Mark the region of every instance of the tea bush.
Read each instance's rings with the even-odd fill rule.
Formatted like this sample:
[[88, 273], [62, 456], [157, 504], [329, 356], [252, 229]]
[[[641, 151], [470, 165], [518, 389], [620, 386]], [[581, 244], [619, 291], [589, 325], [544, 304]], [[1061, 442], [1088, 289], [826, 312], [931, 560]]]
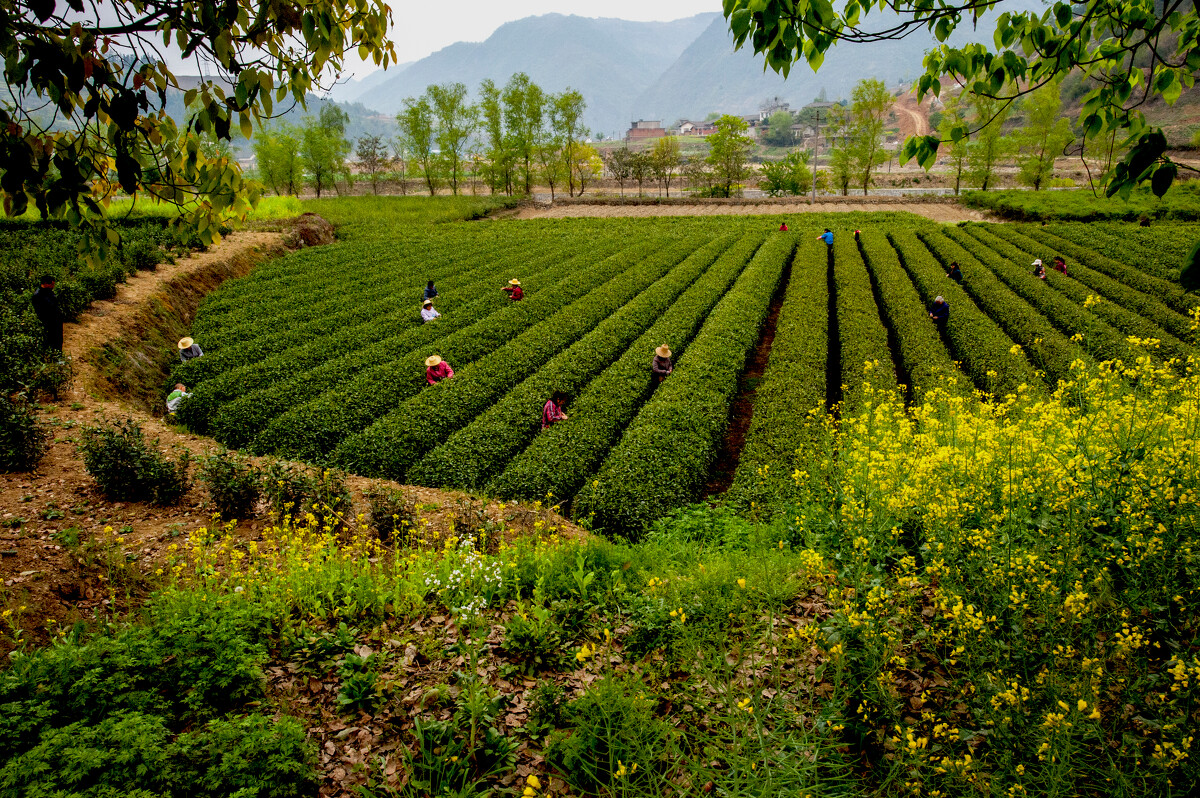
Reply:
[[262, 490], [263, 478], [262, 472], [249, 460], [227, 450], [203, 460], [200, 469], [200, 479], [206, 485], [210, 498], [220, 514], [227, 519], [246, 519], [251, 517]]
[[185, 450], [178, 460], [173, 462], [157, 449], [157, 440], [153, 445], [146, 442], [140, 425], [128, 418], [109, 425], [85, 428], [80, 446], [83, 455], [85, 468], [108, 499], [119, 501], [145, 501], [163, 505], [178, 503], [188, 488], [187, 474], [190, 457]]
[[12, 401], [6, 397], [0, 397], [0, 472], [26, 471], [34, 469], [47, 449], [50, 434], [46, 427], [38, 422], [34, 410], [23, 402]]

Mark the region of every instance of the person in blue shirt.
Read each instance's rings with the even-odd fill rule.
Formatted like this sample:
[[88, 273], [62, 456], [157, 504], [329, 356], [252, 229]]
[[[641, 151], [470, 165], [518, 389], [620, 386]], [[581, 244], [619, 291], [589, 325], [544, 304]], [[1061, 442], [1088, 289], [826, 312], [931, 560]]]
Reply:
[[434, 285], [434, 280], [429, 280], [425, 289], [423, 299], [426, 300], [431, 300], [439, 296], [438, 292]]
[[941, 296], [937, 296], [934, 301], [932, 309], [929, 313], [930, 317], [939, 328], [944, 328], [948, 321], [950, 310], [948, 302]]
[[817, 237], [826, 243], [827, 247], [832, 248], [834, 239], [833, 234], [829, 228], [825, 228], [824, 233]]

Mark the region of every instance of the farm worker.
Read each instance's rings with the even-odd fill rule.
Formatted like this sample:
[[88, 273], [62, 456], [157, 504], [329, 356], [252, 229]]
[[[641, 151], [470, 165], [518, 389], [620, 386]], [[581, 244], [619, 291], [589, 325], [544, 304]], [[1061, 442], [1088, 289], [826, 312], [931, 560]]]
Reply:
[[32, 299], [33, 309], [43, 327], [43, 343], [44, 349], [61, 351], [63, 347], [63, 319], [57, 297], [54, 293], [54, 289], [56, 282], [54, 277], [50, 275], [41, 277], [40, 286], [34, 292]]
[[1046, 280], [1046, 271], [1041, 259], [1037, 259], [1031, 264], [1033, 267], [1033, 275], [1043, 280]]
[[937, 296], [934, 301], [933, 307], [929, 314], [930, 318], [940, 327], [944, 327], [948, 321], [950, 309], [949, 304], [942, 296]]
[[782, 222], [779, 228], [779, 231], [784, 232], [788, 231], [788, 226], [787, 228], [786, 222]]
[[824, 233], [817, 237], [825, 243], [826, 243], [827, 247], [832, 248], [834, 238], [833, 234], [829, 228], [825, 228]]
[[435, 384], [443, 380], [452, 378], [454, 375], [453, 369], [439, 355], [433, 355], [425, 359], [427, 383], [431, 385]]
[[947, 276], [961, 286], [963, 282], [963, 275], [960, 267], [957, 262], [952, 262], [950, 269]]
[[655, 349], [655, 355], [652, 361], [651, 367], [652, 377], [652, 388], [657, 388], [662, 382], [673, 370], [673, 366], [671, 360], [672, 353], [667, 345], [663, 344]]
[[505, 286], [502, 290], [509, 293], [511, 301], [519, 301], [523, 299], [523, 291], [519, 280], [515, 278], [509, 280], [509, 285]]
[[429, 322], [439, 318], [441, 314], [433, 308], [432, 301], [428, 299], [426, 299], [423, 304], [421, 315], [423, 322]]
[[1065, 275], [1067, 274], [1067, 267], [1064, 259], [1060, 256], [1055, 256], [1053, 259], [1053, 268], [1057, 271]]
[[424, 290], [423, 299], [428, 300], [435, 298], [439, 295], [437, 289], [435, 288], [433, 280], [429, 280]]
[[541, 429], [544, 430], [556, 423], [567, 419], [569, 417], [562, 411], [568, 399], [566, 394], [560, 391], [555, 391], [545, 404], [543, 409]]
[[169, 415], [174, 416], [184, 399], [189, 398], [192, 394], [188, 393], [185, 385], [181, 383], [176, 383], [174, 389], [168, 396], [166, 400], [166, 404]]
[[181, 361], [185, 363], [193, 359], [201, 357], [203, 353], [199, 345], [195, 343], [191, 337], [184, 337], [179, 340], [177, 344]]
[[856, 242], [859, 241], [860, 237], [860, 230], [856, 229], [853, 234], [854, 235], [854, 239]]

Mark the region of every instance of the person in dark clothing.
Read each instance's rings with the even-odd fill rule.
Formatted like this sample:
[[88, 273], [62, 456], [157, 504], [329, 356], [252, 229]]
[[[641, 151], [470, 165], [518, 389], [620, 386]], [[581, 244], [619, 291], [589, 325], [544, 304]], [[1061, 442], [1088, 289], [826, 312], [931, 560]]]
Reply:
[[183, 337], [177, 344], [181, 361], [185, 363], [191, 360], [202, 356], [203, 352], [199, 345], [195, 343], [191, 337]]
[[439, 295], [437, 289], [435, 288], [433, 280], [429, 280], [425, 289], [423, 299], [426, 300], [431, 300], [435, 298]]
[[63, 319], [58, 300], [54, 293], [55, 279], [51, 276], [44, 276], [41, 281], [39, 288], [35, 290], [32, 299], [33, 308], [43, 327], [44, 335], [43, 341], [44, 349], [61, 351], [63, 347]]
[[662, 382], [673, 370], [673, 365], [671, 359], [672, 354], [670, 349], [665, 343], [655, 349], [655, 355], [652, 361], [651, 367], [652, 377], [652, 388], [656, 389]]
[[1060, 256], [1054, 256], [1052, 265], [1055, 270], [1065, 275], [1067, 274], [1067, 266], [1064, 259]]
[[950, 269], [947, 276], [961, 286], [963, 282], [963, 275], [960, 266], [956, 262], [952, 262]]
[[1033, 275], [1042, 280], [1046, 280], [1046, 271], [1041, 259], [1037, 259], [1031, 264], [1033, 267]]
[[936, 296], [932, 309], [929, 313], [929, 316], [939, 328], [944, 328], [948, 321], [950, 309], [949, 304], [942, 296]]

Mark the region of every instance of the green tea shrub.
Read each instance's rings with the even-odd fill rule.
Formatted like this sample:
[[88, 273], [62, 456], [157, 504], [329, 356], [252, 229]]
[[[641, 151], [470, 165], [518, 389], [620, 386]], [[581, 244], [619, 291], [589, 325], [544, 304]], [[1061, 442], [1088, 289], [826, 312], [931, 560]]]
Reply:
[[200, 480], [205, 483], [211, 500], [225, 519], [245, 519], [253, 516], [255, 506], [262, 491], [263, 475], [253, 462], [230, 451], [226, 450], [205, 459], [200, 467]]
[[153, 242], [146, 240], [136, 240], [124, 248], [123, 261], [126, 267], [131, 273], [140, 270], [155, 270], [164, 253]]
[[411, 537], [417, 515], [415, 507], [412, 502], [408, 501], [402, 492], [385, 486], [376, 486], [365, 493], [369, 508], [369, 522], [382, 542], [400, 545], [407, 545], [411, 543]]
[[162, 505], [178, 504], [188, 487], [187, 476], [189, 457], [186, 451], [174, 463], [154, 446], [146, 442], [140, 425], [128, 418], [109, 425], [85, 429], [81, 446], [85, 467], [108, 499], [120, 501], [146, 501]]
[[16, 402], [4, 397], [0, 397], [0, 472], [28, 471], [35, 467], [46, 451], [49, 433], [43, 425], [39, 424], [35, 415], [31, 408], [23, 402]]
[[652, 781], [660, 762], [669, 754], [674, 742], [674, 729], [657, 715], [655, 704], [645, 693], [643, 685], [635, 681], [609, 677], [596, 683], [566, 708], [566, 716], [571, 731], [553, 734], [546, 750], [546, 759], [558, 769], [573, 789], [586, 794], [602, 793], [614, 788], [619, 778], [628, 794], [655, 794]]
[[278, 517], [290, 514], [295, 519], [311, 513], [316, 519], [319, 526], [336, 526], [342, 523], [352, 509], [351, 497], [346, 485], [344, 472], [328, 469], [308, 469], [298, 464], [282, 461], [275, 461], [268, 465], [264, 472], [264, 493], [268, 499], [272, 513]]

